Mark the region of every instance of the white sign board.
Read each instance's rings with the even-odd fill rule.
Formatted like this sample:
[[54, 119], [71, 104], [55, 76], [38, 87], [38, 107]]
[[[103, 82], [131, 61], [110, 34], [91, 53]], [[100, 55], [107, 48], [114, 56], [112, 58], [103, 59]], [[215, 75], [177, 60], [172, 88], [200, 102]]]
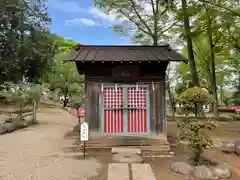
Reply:
[[88, 123], [84, 122], [81, 124], [80, 130], [81, 129], [80, 133], [81, 131], [80, 137], [81, 141], [88, 141], [89, 137], [89, 127]]

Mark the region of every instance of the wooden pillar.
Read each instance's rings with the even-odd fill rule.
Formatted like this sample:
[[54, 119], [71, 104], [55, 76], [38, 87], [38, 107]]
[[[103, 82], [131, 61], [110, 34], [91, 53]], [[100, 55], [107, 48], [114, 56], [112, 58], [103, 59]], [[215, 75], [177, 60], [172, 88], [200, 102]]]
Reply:
[[99, 132], [100, 124], [99, 103], [100, 87], [99, 85], [94, 83], [95, 82], [87, 82], [89, 83], [85, 83], [85, 120], [88, 124], [89, 122], [89, 128], [90, 132], [94, 133]]
[[[161, 80], [154, 82], [154, 84], [150, 86], [150, 119], [151, 125], [150, 127], [152, 135], [156, 135], [164, 133], [166, 133], [166, 115], [165, 110], [166, 112], [166, 107], [165, 96], [166, 98], [165, 91], [165, 82], [163, 78], [162, 80]], [[154, 89], [153, 87], [154, 85]]]
[[161, 92], [160, 101], [162, 107], [161, 110], [161, 114], [160, 118], [161, 116], [162, 126], [162, 132], [165, 133], [167, 132], [166, 126], [167, 122], [166, 115], [166, 109], [167, 111], [166, 106], [166, 86], [165, 79], [164, 79], [159, 83], [161, 84], [160, 89], [161, 87], [160, 92]]
[[162, 115], [162, 111], [163, 107], [161, 103], [161, 81], [160, 83], [159, 81], [155, 83], [155, 110], [156, 121], [155, 130], [156, 134], [158, 134], [162, 133], [162, 120], [163, 122]]
[[155, 85], [151, 84], [149, 86], [149, 92], [150, 98], [149, 96], [150, 100], [150, 112], [149, 110], [150, 114], [150, 127], [151, 135], [154, 135], [155, 133], [156, 118], [155, 115], [155, 108], [154, 106], [155, 102], [154, 98], [155, 100], [155, 96], [153, 88], [154, 88], [153, 86]]

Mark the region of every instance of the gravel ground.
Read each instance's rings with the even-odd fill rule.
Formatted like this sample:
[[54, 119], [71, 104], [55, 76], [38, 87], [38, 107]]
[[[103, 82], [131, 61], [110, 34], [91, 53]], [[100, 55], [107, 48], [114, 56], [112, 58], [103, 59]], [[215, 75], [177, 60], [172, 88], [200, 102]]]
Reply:
[[47, 109], [42, 109], [38, 115], [39, 125], [20, 130], [12, 133], [0, 136], [0, 180], [87, 180], [94, 176], [97, 176], [99, 171], [101, 170], [101, 163], [94, 159], [82, 160], [72, 157], [62, 150], [72, 145], [72, 140], [64, 139], [63, 135], [73, 127], [77, 120], [67, 112], [63, 110], [52, 108]]

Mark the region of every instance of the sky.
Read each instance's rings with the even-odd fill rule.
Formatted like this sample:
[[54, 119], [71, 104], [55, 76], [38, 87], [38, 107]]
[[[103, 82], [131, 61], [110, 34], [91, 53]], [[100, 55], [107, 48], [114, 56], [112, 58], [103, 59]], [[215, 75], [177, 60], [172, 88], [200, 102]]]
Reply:
[[117, 34], [111, 29], [111, 25], [116, 24], [117, 20], [113, 15], [110, 16], [104, 13], [95, 7], [92, 0], [48, 0], [48, 9], [49, 15], [52, 19], [52, 23], [50, 26], [51, 31], [55, 33], [68, 39], [71, 39], [83, 44], [88, 45], [124, 45], [130, 43], [131, 38], [126, 36], [122, 36]]

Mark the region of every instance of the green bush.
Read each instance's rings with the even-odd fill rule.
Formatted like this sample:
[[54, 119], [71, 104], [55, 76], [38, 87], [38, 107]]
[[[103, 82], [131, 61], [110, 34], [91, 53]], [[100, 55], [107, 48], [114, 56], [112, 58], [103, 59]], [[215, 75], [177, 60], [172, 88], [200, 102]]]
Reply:
[[8, 82], [2, 85], [0, 93], [1, 95], [2, 96], [6, 98], [6, 102], [10, 104], [14, 104], [16, 108], [16, 113], [18, 114], [18, 118], [21, 120], [24, 112], [29, 112], [30, 106], [32, 110], [36, 115], [36, 109], [40, 101], [41, 96], [42, 94], [42, 90], [40, 85], [34, 84], [27, 84], [23, 83], [19, 84], [15, 84], [10, 82]]
[[179, 135], [181, 140], [186, 140], [189, 142], [188, 145], [189, 149], [191, 152], [190, 161], [191, 159], [192, 164], [197, 165], [201, 163], [201, 155], [204, 149], [212, 146], [213, 142], [212, 141], [207, 135], [203, 134], [201, 130], [203, 129], [207, 129], [212, 130], [216, 127], [215, 121], [200, 121], [198, 117], [197, 116], [197, 108], [201, 105], [206, 105], [212, 101], [209, 94], [201, 88], [195, 87], [187, 89], [180, 95], [180, 100], [179, 98], [180, 103], [184, 104], [185, 108], [186, 113], [187, 116], [190, 113], [186, 111], [187, 110], [193, 111], [190, 108], [194, 109], [195, 115], [195, 117], [190, 117], [183, 118], [180, 120], [178, 120], [178, 126], [180, 130]]
[[197, 87], [187, 88], [182, 94], [181, 93], [178, 99], [178, 102], [183, 106], [185, 114], [194, 113], [196, 117], [197, 115], [198, 117], [199, 108], [200, 106], [210, 104], [208, 103], [212, 102], [212, 98], [209, 93], [205, 90], [201, 88]]
[[176, 113], [180, 115], [186, 114], [184, 112], [184, 108], [183, 107], [179, 107], [177, 108], [176, 109]]

